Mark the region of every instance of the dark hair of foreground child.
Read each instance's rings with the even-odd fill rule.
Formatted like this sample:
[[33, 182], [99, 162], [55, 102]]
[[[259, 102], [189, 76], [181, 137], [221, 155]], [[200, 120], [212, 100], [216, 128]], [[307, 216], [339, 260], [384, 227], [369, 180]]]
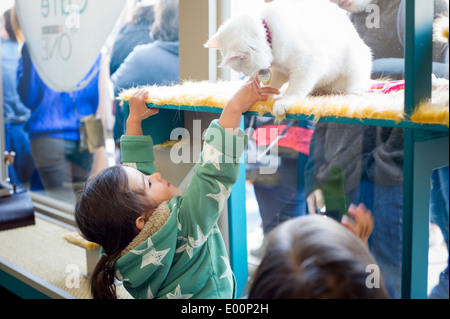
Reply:
[[389, 298], [375, 261], [364, 242], [350, 231], [333, 219], [318, 215], [309, 215], [290, 220], [281, 224], [270, 233], [264, 256], [255, 274], [249, 294], [249, 299], [380, 299]]

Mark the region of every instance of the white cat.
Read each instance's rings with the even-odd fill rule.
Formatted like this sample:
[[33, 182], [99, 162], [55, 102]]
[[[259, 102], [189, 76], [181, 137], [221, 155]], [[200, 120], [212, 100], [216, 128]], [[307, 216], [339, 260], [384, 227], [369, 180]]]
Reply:
[[223, 58], [222, 67], [227, 66], [248, 76], [254, 76], [261, 70], [270, 68], [273, 75], [270, 86], [280, 89], [284, 83], [289, 82], [287, 89], [280, 99], [275, 102], [272, 113], [276, 116], [282, 116], [294, 102], [304, 98], [315, 90], [328, 93], [335, 92], [357, 93], [369, 90], [372, 64], [372, 55], [369, 47], [365, 45], [344, 11], [328, 0], [284, 0], [265, 4], [262, 11], [255, 15], [243, 14], [231, 19], [222, 25], [216, 34], [210, 38], [205, 47], [221, 50]]

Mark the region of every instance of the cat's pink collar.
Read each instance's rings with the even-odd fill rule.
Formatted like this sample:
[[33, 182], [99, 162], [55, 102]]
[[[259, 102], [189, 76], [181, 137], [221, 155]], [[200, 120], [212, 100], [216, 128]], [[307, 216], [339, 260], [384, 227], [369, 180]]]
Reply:
[[263, 18], [262, 22], [264, 27], [266, 31], [266, 39], [272, 49], [272, 42], [271, 33], [267, 23]]

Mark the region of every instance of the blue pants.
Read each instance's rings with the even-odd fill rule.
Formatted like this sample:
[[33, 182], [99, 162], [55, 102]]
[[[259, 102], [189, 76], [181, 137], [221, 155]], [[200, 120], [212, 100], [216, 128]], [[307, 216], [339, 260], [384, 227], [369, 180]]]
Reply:
[[254, 188], [263, 225], [263, 232], [266, 235], [278, 225], [284, 221], [306, 214], [306, 197], [304, 191], [303, 179], [298, 180], [298, 171], [300, 171], [300, 176], [303, 176], [303, 171], [307, 156], [299, 152], [298, 158], [282, 157], [282, 162], [279, 168], [280, 179], [280, 183], [275, 185], [266, 185], [254, 182]]
[[[447, 165], [446, 167], [437, 169], [433, 171], [431, 179], [432, 186], [430, 202], [430, 221], [434, 224], [438, 225], [441, 230], [448, 249], [449, 245], [449, 168]], [[429, 298], [436, 299], [449, 299], [449, 271], [448, 260], [447, 263], [447, 268], [440, 274], [439, 283], [434, 287], [429, 296]]]
[[16, 185], [29, 184], [31, 190], [39, 190], [43, 188], [40, 178], [35, 166], [31, 151], [29, 136], [24, 127], [24, 123], [14, 123], [16, 124], [7, 123], [5, 126], [5, 149], [8, 151], [13, 151], [17, 154], [14, 159], [14, 164], [8, 168], [8, 173], [12, 183], [15, 183]]
[[363, 178], [359, 187], [349, 194], [349, 198], [350, 202], [356, 205], [363, 203], [367, 208], [371, 210], [374, 218], [374, 228], [371, 236], [369, 240], [369, 247], [381, 270], [387, 288], [391, 298], [400, 298], [401, 293], [402, 232], [403, 196], [403, 185], [379, 185], [375, 184]]

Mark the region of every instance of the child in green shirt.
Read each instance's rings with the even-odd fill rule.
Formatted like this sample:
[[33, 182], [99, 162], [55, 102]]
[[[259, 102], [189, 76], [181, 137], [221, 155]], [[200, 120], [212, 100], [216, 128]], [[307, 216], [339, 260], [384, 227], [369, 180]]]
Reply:
[[121, 139], [123, 166], [119, 165], [108, 168], [90, 179], [77, 200], [75, 211], [76, 220], [82, 234], [86, 239], [102, 246], [103, 254], [91, 277], [91, 291], [94, 298], [117, 298], [114, 283], [116, 277], [134, 298], [234, 298], [236, 285], [222, 236], [217, 225], [217, 221], [238, 175], [240, 158], [246, 143], [245, 136], [239, 128], [242, 115], [256, 102], [266, 100], [269, 94], [279, 94], [278, 90], [268, 87], [261, 87], [256, 78], [251, 78], [235, 94], [225, 106], [219, 119], [212, 122], [205, 136], [216, 137], [205, 141], [201, 157], [195, 168], [195, 174], [183, 195], [178, 188], [169, 183], [157, 173], [153, 164], [152, 140], [150, 136], [143, 136], [141, 125], [142, 120], [157, 113], [158, 109], [149, 109], [146, 104], [147, 94], [145, 90], [137, 91], [130, 100], [130, 113], [126, 123], [126, 134]]

